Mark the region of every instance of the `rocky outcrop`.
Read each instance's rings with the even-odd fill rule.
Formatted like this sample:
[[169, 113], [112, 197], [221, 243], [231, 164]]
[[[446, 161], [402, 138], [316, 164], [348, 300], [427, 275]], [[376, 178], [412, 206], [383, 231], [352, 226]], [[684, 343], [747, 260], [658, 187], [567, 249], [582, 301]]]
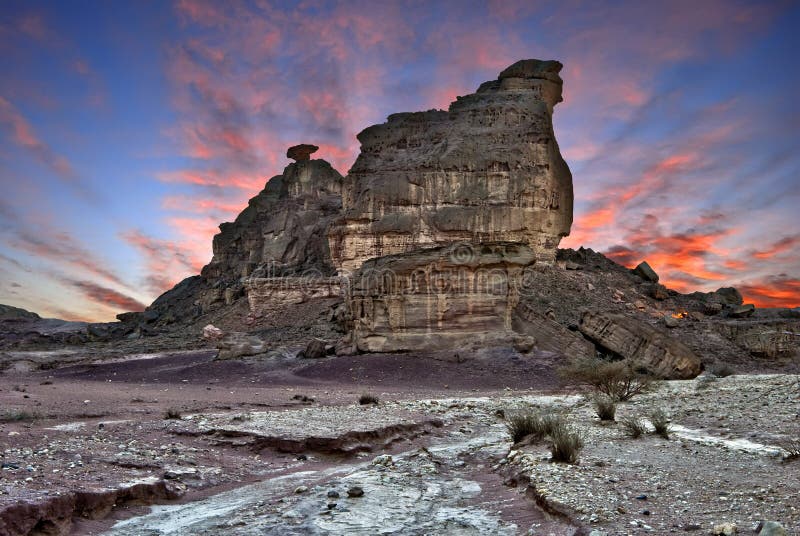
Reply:
[[582, 313], [579, 326], [580, 331], [588, 338], [603, 349], [631, 361], [634, 366], [643, 368], [654, 374], [671, 379], [686, 379], [696, 377], [702, 370], [701, 361], [690, 348], [660, 329], [653, 327], [630, 316], [587, 310]]
[[311, 299], [328, 298], [339, 298], [343, 297], [342, 278], [338, 277], [315, 277], [310, 274], [305, 277], [250, 278], [245, 281], [245, 287], [251, 313], [256, 316], [264, 315], [273, 311], [282, 305], [303, 303]]
[[753, 355], [773, 358], [782, 357], [800, 356], [800, 321], [793, 321], [789, 320], [783, 321], [769, 320], [763, 321], [749, 320], [747, 321], [727, 321], [716, 324], [717, 331], [745, 349]]
[[560, 238], [568, 234], [572, 220], [573, 191], [570, 171], [559, 151], [552, 125], [553, 107], [562, 100], [561, 64], [555, 61], [523, 60], [502, 71], [498, 79], [482, 84], [475, 93], [457, 99], [448, 110], [392, 114], [385, 123], [369, 127], [358, 135], [362, 151], [345, 180], [342, 196], [344, 215], [329, 232], [332, 261], [341, 272], [355, 271], [368, 259], [440, 246], [462, 241], [477, 244], [504, 241], [527, 245], [537, 261], [553, 263]]
[[[326, 235], [330, 222], [340, 215], [342, 176], [325, 160], [310, 160], [308, 156], [318, 148], [312, 145], [299, 145], [289, 149], [287, 155], [298, 160], [285, 168], [283, 174], [271, 178], [261, 192], [251, 200], [234, 222], [220, 224], [220, 233], [213, 238], [213, 260], [201, 270], [203, 289], [193, 295], [200, 313], [231, 304], [251, 290], [255, 292], [253, 299], [248, 296], [251, 306], [261, 298], [280, 298], [284, 302], [295, 303], [293, 288], [299, 286], [283, 283], [271, 286], [262, 282], [282, 278], [317, 279], [333, 275], [335, 271], [331, 263]], [[284, 299], [274, 291], [284, 288], [291, 295]], [[270, 305], [262, 299], [258, 307]], [[261, 282], [248, 285], [250, 278]]]
[[220, 224], [220, 233], [213, 238], [213, 259], [202, 271], [203, 278], [231, 286], [239, 280], [253, 275], [270, 276], [297, 275], [310, 270], [325, 274], [333, 274], [325, 235], [330, 221], [339, 215], [341, 207], [341, 175], [324, 160], [302, 160], [285, 167], [283, 174], [271, 178], [262, 192], [250, 200], [247, 206], [233, 222]]
[[523, 302], [516, 306], [512, 325], [514, 330], [519, 333], [529, 333], [537, 340], [535, 344], [538, 349], [562, 355], [569, 358], [587, 358], [594, 357], [596, 353], [594, 345], [578, 333], [570, 330], [558, 323], [537, 312], [534, 308]]
[[367, 261], [352, 277], [346, 300], [350, 311], [349, 330], [353, 342], [360, 351], [377, 352], [463, 348], [467, 345], [507, 342], [515, 336], [512, 327], [513, 311], [518, 302], [523, 269], [533, 262], [535, 255], [527, 245], [511, 243], [488, 243], [478, 246], [455, 244], [409, 253], [397, 254]]
[[24, 309], [2, 304], [0, 304], [0, 320], [13, 320], [17, 319], [30, 320], [37, 320], [41, 318], [37, 313], [31, 312]]

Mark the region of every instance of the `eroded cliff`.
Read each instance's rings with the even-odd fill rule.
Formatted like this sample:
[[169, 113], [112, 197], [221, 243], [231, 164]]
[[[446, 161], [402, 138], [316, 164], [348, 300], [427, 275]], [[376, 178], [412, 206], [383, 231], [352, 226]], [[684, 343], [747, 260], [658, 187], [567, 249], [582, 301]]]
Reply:
[[569, 234], [572, 218], [573, 193], [571, 172], [560, 154], [553, 130], [552, 117], [554, 106], [561, 101], [562, 81], [558, 74], [562, 66], [557, 61], [521, 60], [499, 74], [498, 79], [482, 84], [475, 93], [457, 99], [448, 110], [392, 114], [384, 124], [372, 126], [360, 132], [361, 152], [345, 180], [342, 193], [343, 215], [331, 229], [329, 236], [332, 261], [341, 273], [356, 270], [368, 259], [454, 243], [515, 242], [531, 247], [536, 261], [552, 263], [560, 238]]

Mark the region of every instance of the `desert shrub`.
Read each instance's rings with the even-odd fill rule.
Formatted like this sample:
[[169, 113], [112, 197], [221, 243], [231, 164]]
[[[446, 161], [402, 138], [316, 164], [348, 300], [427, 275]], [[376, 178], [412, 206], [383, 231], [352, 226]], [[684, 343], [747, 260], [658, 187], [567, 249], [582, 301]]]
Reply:
[[553, 461], [565, 463], [575, 463], [584, 445], [584, 439], [581, 433], [562, 423], [552, 428], [549, 435], [551, 440], [550, 446], [551, 456]]
[[359, 397], [358, 401], [360, 405], [378, 404], [380, 399], [376, 396], [369, 394], [363, 394]]
[[672, 430], [668, 416], [660, 407], [651, 412], [649, 416], [650, 421], [654, 428], [655, 433], [665, 439], [669, 439], [669, 436]]
[[713, 375], [719, 378], [724, 378], [736, 374], [736, 370], [730, 365], [722, 362], [718, 362], [710, 367], [709, 372]]
[[615, 421], [616, 406], [616, 402], [613, 400], [605, 396], [601, 396], [596, 398], [594, 402], [595, 404], [596, 413], [601, 420], [602, 421]]
[[785, 459], [788, 460], [795, 460], [800, 459], [800, 437], [794, 437], [781, 442], [779, 446], [786, 452]]
[[627, 401], [637, 394], [644, 392], [652, 386], [655, 377], [651, 375], [635, 370], [631, 364], [625, 361], [613, 361], [596, 358], [584, 358], [574, 360], [560, 369], [559, 373], [563, 378], [593, 387], [600, 393], [615, 401]]
[[630, 437], [635, 439], [641, 437], [647, 430], [646, 424], [640, 417], [632, 416], [627, 416], [620, 421], [626, 434]]
[[514, 443], [518, 443], [530, 435], [534, 441], [540, 441], [550, 434], [553, 429], [558, 426], [563, 424], [560, 417], [552, 415], [543, 415], [533, 412], [526, 412], [511, 415], [506, 422], [506, 427]]
[[697, 382], [695, 388], [697, 391], [704, 390], [712, 386], [717, 380], [717, 376], [710, 374], [704, 374], [696, 378]]
[[181, 412], [176, 408], [169, 408], [164, 412], [163, 417], [166, 420], [180, 420], [182, 417]]
[[38, 412], [34, 412], [23, 410], [10, 410], [12, 411], [7, 411], [0, 415], [0, 422], [8, 423], [9, 422], [30, 422], [41, 418], [41, 416]]

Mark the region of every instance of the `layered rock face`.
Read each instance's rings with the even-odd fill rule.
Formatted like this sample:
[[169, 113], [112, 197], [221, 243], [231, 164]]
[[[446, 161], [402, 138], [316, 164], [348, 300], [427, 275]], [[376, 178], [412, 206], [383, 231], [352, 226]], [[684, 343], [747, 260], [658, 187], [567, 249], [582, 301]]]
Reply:
[[[220, 232], [213, 239], [213, 260], [202, 270], [202, 276], [210, 288], [202, 293], [199, 303], [204, 311], [223, 304], [230, 304], [244, 292], [243, 283], [247, 278], [269, 279], [296, 277], [302, 278], [331, 276], [336, 272], [331, 263], [326, 234], [329, 225], [340, 214], [342, 177], [326, 160], [310, 160], [309, 155], [317, 149], [309, 144], [289, 148], [288, 155], [300, 159], [285, 168], [283, 174], [271, 178], [262, 191], [250, 201], [234, 222], [220, 224]], [[274, 297], [274, 288], [255, 285], [250, 286], [259, 289], [251, 303], [251, 309], [260, 311], [270, 306], [270, 296]], [[264, 297], [266, 301], [260, 302], [257, 297]], [[293, 286], [303, 287], [302, 281]], [[280, 288], [287, 287], [282, 282]]]
[[402, 253], [367, 261], [350, 280], [348, 303], [350, 310], [350, 333], [358, 351], [381, 352], [420, 349], [464, 348], [467, 344], [506, 341], [513, 337], [512, 322], [514, 308], [518, 302], [523, 268], [533, 262], [534, 254], [528, 245], [512, 243], [487, 243], [476, 247], [466, 244], [454, 244], [411, 253]]
[[700, 359], [690, 348], [661, 330], [625, 315], [592, 311], [584, 311], [580, 320], [580, 331], [599, 346], [630, 361], [637, 366], [645, 369], [654, 374], [673, 379], [686, 379], [695, 377], [702, 371], [702, 365]]
[[369, 259], [464, 241], [476, 244], [504, 241], [528, 245], [536, 261], [553, 262], [560, 238], [569, 234], [572, 218], [573, 194], [571, 173], [560, 153], [553, 131], [552, 116], [554, 106], [561, 101], [562, 81], [558, 74], [562, 66], [556, 61], [521, 60], [502, 72], [497, 80], [483, 83], [474, 94], [459, 98], [445, 111], [391, 114], [386, 123], [369, 127], [358, 135], [362, 151], [346, 178], [342, 194], [344, 215], [329, 232], [331, 259], [340, 272], [354, 271]]

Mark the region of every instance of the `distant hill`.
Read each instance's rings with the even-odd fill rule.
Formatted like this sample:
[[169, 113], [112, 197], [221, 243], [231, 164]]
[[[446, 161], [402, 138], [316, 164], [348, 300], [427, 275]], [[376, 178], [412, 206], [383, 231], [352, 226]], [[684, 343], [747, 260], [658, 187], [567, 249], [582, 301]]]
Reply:
[[41, 318], [38, 314], [19, 308], [7, 305], [0, 304], [0, 320], [15, 319], [21, 319], [36, 320]]

